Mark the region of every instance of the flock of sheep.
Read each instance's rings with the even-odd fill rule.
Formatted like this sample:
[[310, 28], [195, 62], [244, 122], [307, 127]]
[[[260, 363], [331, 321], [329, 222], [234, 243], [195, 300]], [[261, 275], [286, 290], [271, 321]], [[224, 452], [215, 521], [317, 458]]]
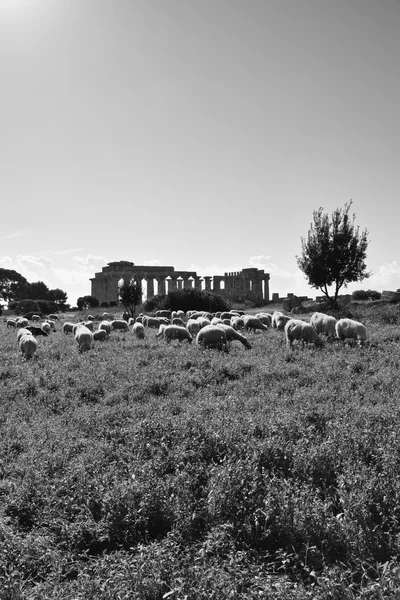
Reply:
[[[115, 319], [113, 315], [104, 313], [97, 329], [94, 329], [94, 316], [88, 316], [86, 321], [77, 323], [66, 322], [61, 326], [64, 334], [73, 333], [80, 352], [89, 350], [96, 340], [103, 341], [107, 340], [112, 331], [131, 331], [139, 339], [145, 339], [146, 329], [157, 328], [157, 338], [163, 338], [167, 343], [173, 340], [194, 342], [207, 348], [215, 348], [226, 351], [232, 341], [239, 341], [247, 350], [252, 347], [248, 339], [241, 331], [265, 331], [271, 328], [284, 331], [287, 345], [292, 348], [295, 341], [301, 342], [303, 346], [311, 343], [317, 346], [324, 346], [323, 336], [331, 340], [336, 338], [340, 340], [349, 339], [361, 345], [367, 341], [367, 330], [361, 322], [346, 318], [337, 320], [333, 317], [319, 312], [313, 313], [309, 322], [291, 317], [279, 311], [272, 313], [263, 312], [253, 315], [234, 310], [212, 314], [207, 312], [191, 311], [186, 312], [161, 310], [156, 312], [155, 316], [141, 315], [135, 319]], [[33, 358], [38, 346], [37, 337], [41, 335], [46, 336], [52, 331], [56, 330], [57, 315], [53, 314], [40, 325], [29, 325], [27, 318], [7, 319], [7, 327], [14, 327], [18, 329], [17, 338], [22, 355], [27, 359]], [[31, 321], [37, 323], [41, 318], [37, 315], [33, 315]]]

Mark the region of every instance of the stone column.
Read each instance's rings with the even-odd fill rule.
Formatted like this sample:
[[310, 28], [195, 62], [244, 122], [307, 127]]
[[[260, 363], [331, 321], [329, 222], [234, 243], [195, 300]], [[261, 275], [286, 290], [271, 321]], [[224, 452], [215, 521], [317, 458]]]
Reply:
[[177, 277], [173, 275], [170, 275], [170, 279], [168, 288], [168, 292], [172, 291], [177, 289]]
[[144, 279], [146, 279], [147, 285], [147, 298], [154, 296], [154, 280], [152, 276], [148, 276]]
[[263, 279], [256, 278], [252, 279], [252, 290], [258, 300], [263, 300], [262, 280]]
[[213, 290], [216, 294], [217, 293], [221, 290], [221, 282], [224, 278], [221, 276], [214, 276], [213, 279]]
[[270, 277], [268, 273], [264, 278], [264, 299], [265, 301], [269, 301], [270, 297], [269, 286], [269, 281]]
[[188, 278], [184, 278], [183, 281], [183, 288], [186, 289], [192, 289], [192, 281]]
[[196, 276], [194, 279], [194, 288], [198, 290], [201, 290], [201, 277]]
[[158, 295], [165, 295], [166, 291], [166, 284], [165, 277], [161, 276], [159, 277], [157, 277], [158, 287]]
[[205, 290], [207, 291], [211, 291], [211, 283], [212, 277], [210, 276], [204, 276], [205, 286]]

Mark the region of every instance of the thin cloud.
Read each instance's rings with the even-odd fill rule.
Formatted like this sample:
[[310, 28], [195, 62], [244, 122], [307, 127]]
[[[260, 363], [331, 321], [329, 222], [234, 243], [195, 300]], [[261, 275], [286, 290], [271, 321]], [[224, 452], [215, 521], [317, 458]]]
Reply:
[[15, 231], [4, 236], [0, 237], [0, 241], [2, 241], [12, 239], [26, 235], [30, 230], [28, 229], [23, 229], [25, 230], [21, 230]]

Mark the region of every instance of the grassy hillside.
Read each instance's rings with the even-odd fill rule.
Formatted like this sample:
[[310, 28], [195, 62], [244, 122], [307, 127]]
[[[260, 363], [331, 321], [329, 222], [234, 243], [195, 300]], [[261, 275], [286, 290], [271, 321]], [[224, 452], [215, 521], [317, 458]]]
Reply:
[[399, 598], [400, 585], [400, 477], [400, 309], [396, 305], [353, 306], [351, 310], [368, 328], [370, 343], [362, 349], [334, 341], [323, 348], [287, 349], [282, 332], [274, 330], [247, 335], [253, 346], [249, 351], [235, 341], [227, 353], [202, 349], [194, 344], [172, 342], [169, 346], [150, 329], [142, 342], [129, 333], [113, 332], [107, 342], [97, 342], [89, 352], [80, 354], [72, 336], [59, 331], [39, 340], [38, 352], [30, 362], [22, 361], [14, 329], [7, 329], [4, 318], [0, 324], [0, 599], [11, 599], [205, 599], [239, 598], [306, 599]]

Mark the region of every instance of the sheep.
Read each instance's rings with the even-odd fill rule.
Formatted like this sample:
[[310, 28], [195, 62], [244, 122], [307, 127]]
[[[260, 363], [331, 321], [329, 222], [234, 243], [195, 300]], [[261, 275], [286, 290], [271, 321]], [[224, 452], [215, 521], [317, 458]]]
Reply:
[[262, 323], [259, 319], [254, 316], [250, 315], [245, 315], [242, 317], [244, 326], [247, 330], [251, 330], [255, 332], [257, 330], [268, 330], [268, 327]]
[[17, 341], [19, 342], [21, 338], [25, 335], [32, 335], [32, 333], [26, 328], [20, 328], [17, 333]]
[[28, 319], [20, 317], [16, 319], [16, 326], [20, 328], [25, 327], [29, 324], [29, 323]]
[[272, 316], [271, 321], [271, 326], [279, 330], [284, 330], [286, 323], [291, 320], [291, 317], [290, 317], [279, 311], [275, 311]]
[[65, 322], [63, 325], [62, 329], [64, 334], [72, 333], [73, 331], [74, 323], [70, 322]]
[[79, 351], [82, 352], [90, 349], [92, 345], [93, 339], [93, 334], [86, 326], [82, 324], [78, 324], [75, 331], [74, 335], [79, 347]]
[[36, 351], [38, 346], [38, 343], [34, 336], [29, 332], [28, 334], [23, 334], [19, 340], [19, 347], [25, 359], [28, 360], [32, 358]]
[[350, 339], [355, 341], [362, 345], [366, 342], [367, 338], [367, 331], [365, 325], [357, 321], [347, 318], [342, 319], [338, 320], [335, 327], [336, 337], [340, 340]]
[[84, 324], [89, 330], [93, 332], [94, 328], [94, 322], [89, 320], [90, 321], [85, 321]]
[[40, 320], [40, 316], [36, 314], [33, 314], [31, 318], [31, 321], [34, 322], [39, 322]]
[[114, 318], [114, 316], [106, 312], [103, 312], [101, 316], [101, 319], [104, 320], [113, 320]]
[[211, 324], [202, 328], [199, 332], [196, 337], [196, 344], [202, 345], [206, 348], [215, 348], [227, 351], [228, 348], [227, 343], [227, 339], [226, 332], [219, 326], [211, 325]]
[[87, 317], [87, 321], [94, 321], [95, 319], [96, 318], [92, 315], [88, 315]]
[[185, 327], [185, 324], [183, 320], [179, 317], [176, 317], [172, 319], [171, 322], [172, 325], [176, 325], [178, 326]]
[[201, 329], [209, 325], [211, 325], [211, 320], [205, 317], [200, 317], [196, 319], [200, 326], [200, 330]]
[[239, 330], [244, 328], [243, 316], [232, 316], [230, 320], [230, 324], [235, 330]]
[[224, 322], [223, 321], [222, 319], [217, 317], [213, 317], [211, 321], [212, 326], [213, 325], [217, 325]]
[[135, 322], [132, 327], [132, 331], [136, 336], [139, 339], [144, 339], [145, 335], [145, 329], [142, 323], [138, 322]]
[[287, 344], [291, 349], [294, 340], [298, 340], [302, 342], [302, 345], [306, 344], [313, 343], [317, 346], [323, 346], [324, 343], [320, 337], [311, 324], [301, 320], [297, 319], [290, 319], [286, 324], [284, 330]]
[[8, 320], [7, 318], [7, 328], [11, 327], [14, 328], [16, 327], [16, 320], [14, 319], [9, 318]]
[[128, 320], [128, 326], [131, 327], [135, 322], [135, 318], [131, 317]]
[[189, 332], [193, 337], [197, 335], [201, 328], [200, 323], [195, 319], [188, 318], [190, 319], [187, 322], [186, 327]]
[[48, 332], [45, 332], [41, 327], [33, 326], [29, 326], [29, 325], [25, 328], [30, 331], [32, 335], [36, 336], [34, 337], [41, 336], [48, 336]]
[[[55, 322], [56, 321], [52, 320], [49, 319], [43, 323], [42, 326], [43, 328], [43, 324], [46, 323], [49, 325], [51, 330], [55, 332], [56, 331]], [[46, 329], [47, 331], [47, 328]]]
[[260, 312], [262, 313], [258, 313], [255, 315], [263, 324], [269, 326], [267, 327], [271, 327], [272, 321], [272, 315], [268, 313], [264, 313]]
[[158, 334], [157, 332], [157, 337], [160, 337], [162, 335], [167, 343], [174, 339], [181, 341], [188, 340], [190, 344], [193, 339], [192, 335], [189, 332], [184, 326], [174, 325], [161, 325]]
[[43, 331], [47, 332], [45, 333], [50, 333], [51, 329], [51, 325], [46, 321], [42, 323], [42, 327]]
[[333, 339], [336, 333], [336, 329], [335, 328], [337, 321], [334, 317], [318, 312], [311, 314], [310, 323], [318, 334], [325, 334], [328, 338]]
[[106, 340], [108, 336], [107, 332], [103, 329], [97, 329], [93, 334], [93, 340], [102, 341]]
[[169, 319], [171, 318], [171, 310], [157, 310], [155, 314], [157, 318], [158, 317], [165, 317]]
[[106, 331], [107, 335], [110, 335], [111, 331], [111, 324], [109, 321], [105, 320], [104, 320], [100, 322], [98, 329]]
[[122, 319], [116, 319], [112, 321], [111, 322], [111, 329], [114, 330], [119, 330], [128, 331], [129, 329], [128, 322]]
[[154, 328], [159, 328], [159, 327], [162, 322], [157, 317], [153, 317], [145, 316], [143, 319], [143, 324], [145, 327]]
[[225, 332], [227, 341], [230, 342], [236, 340], [241, 342], [247, 349], [251, 349], [253, 347], [252, 346], [246, 337], [241, 334], [232, 327], [223, 323], [219, 323], [217, 326], [219, 327]]
[[183, 321], [185, 318], [185, 312], [182, 310], [178, 310], [177, 313], [177, 317], [182, 319]]
[[58, 315], [53, 313], [51, 314], [49, 314], [48, 317], [49, 320], [58, 321], [59, 319]]

